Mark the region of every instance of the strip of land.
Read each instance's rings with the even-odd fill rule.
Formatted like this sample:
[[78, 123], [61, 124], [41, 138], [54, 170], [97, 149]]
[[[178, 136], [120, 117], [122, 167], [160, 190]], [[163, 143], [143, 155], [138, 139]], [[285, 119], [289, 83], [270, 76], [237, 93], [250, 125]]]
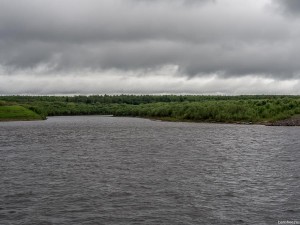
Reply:
[[44, 119], [49, 116], [78, 115], [106, 115], [136, 117], [149, 118], [170, 121], [181, 121], [200, 122], [223, 123], [252, 124], [260, 124], [282, 126], [300, 126], [300, 121], [299, 117], [300, 113], [300, 96], [267, 96], [263, 95], [253, 96], [207, 96], [189, 95], [185, 96], [167, 95], [154, 96], [152, 95], [117, 95], [113, 96], [105, 95], [95, 95], [91, 96], [0, 96], [0, 113], [2, 112], [2, 116], [0, 115], [0, 120], [27, 120]]
[[272, 123], [266, 125], [275, 126], [300, 126], [300, 115], [295, 115], [290, 118], [289, 118], [282, 120], [276, 121]]
[[42, 118], [41, 116], [34, 112], [22, 106], [16, 105], [10, 105], [8, 106], [0, 106], [0, 121], [20, 121], [37, 120], [41, 120]]

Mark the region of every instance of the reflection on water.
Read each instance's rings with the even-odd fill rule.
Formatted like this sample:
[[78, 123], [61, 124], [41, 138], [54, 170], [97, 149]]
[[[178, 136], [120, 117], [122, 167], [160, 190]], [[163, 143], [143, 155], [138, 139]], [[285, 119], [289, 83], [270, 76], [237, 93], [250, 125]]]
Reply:
[[161, 122], [134, 118], [120, 118], [95, 116], [83, 117], [53, 117], [45, 121], [0, 123], [0, 224], [46, 224], [168, 224], [172, 225], [181, 224], [277, 224], [278, 220], [300, 220], [300, 152], [299, 127], [272, 127], [258, 126]]

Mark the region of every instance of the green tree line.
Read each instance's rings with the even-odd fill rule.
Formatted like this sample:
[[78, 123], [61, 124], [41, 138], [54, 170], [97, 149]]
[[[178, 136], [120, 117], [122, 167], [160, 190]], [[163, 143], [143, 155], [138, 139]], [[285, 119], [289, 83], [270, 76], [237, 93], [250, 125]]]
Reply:
[[119, 95], [115, 96], [103, 95], [94, 95], [91, 96], [0, 96], [0, 104], [16, 104], [21, 105], [39, 114], [44, 118], [48, 116], [75, 115], [103, 115], [126, 116], [138, 117], [155, 118], [178, 121], [195, 121], [218, 122], [270, 122], [288, 118], [292, 116], [300, 113], [300, 96], [267, 96], [263, 95], [253, 96], [198, 96], [189, 95], [185, 96], [167, 95], [158, 96], [146, 95], [137, 96], [135, 95]]

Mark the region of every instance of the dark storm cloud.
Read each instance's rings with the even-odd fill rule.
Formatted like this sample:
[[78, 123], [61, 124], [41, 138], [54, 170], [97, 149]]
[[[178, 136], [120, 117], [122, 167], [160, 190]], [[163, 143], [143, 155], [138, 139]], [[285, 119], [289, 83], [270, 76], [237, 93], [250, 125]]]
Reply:
[[295, 15], [300, 15], [300, 1], [298, 0], [274, 0], [274, 2], [278, 4], [280, 6], [284, 13]]
[[130, 0], [133, 2], [147, 3], [154, 4], [165, 2], [174, 4], [174, 2], [176, 3], [185, 4], [189, 5], [190, 4], [194, 5], [195, 4], [212, 3], [216, 1], [217, 0]]
[[[263, 3], [259, 6], [253, 5], [253, 1], [247, 0], [242, 2], [235, 0], [212, 1], [206, 0], [201, 1], [191, 0], [157, 0], [153, 1], [147, 0], [44, 0], [0, 0], [0, 63], [11, 75], [16, 70], [28, 70], [44, 65], [50, 74], [85, 70], [98, 71], [116, 69], [122, 71], [136, 71], [154, 69], [168, 65], [178, 65], [181, 76], [202, 76], [216, 73], [223, 77], [251, 75], [260, 75], [282, 79], [298, 77], [300, 66], [296, 59], [300, 57], [300, 44], [298, 39], [300, 31], [297, 24], [290, 23], [287, 19], [264, 12]], [[201, 4], [207, 2], [213, 2], [213, 4]]]

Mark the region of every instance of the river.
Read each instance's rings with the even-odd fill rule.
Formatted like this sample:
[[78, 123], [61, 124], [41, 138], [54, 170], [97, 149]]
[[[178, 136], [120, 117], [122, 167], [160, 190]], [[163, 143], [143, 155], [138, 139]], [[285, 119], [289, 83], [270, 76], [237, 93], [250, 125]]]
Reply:
[[153, 121], [145, 119], [97, 116], [78, 116], [74, 117], [51, 117], [46, 121], [12, 122], [0, 123], [0, 224], [7, 225], [56, 225], [139, 224], [164, 224], [168, 225], [195, 224], [278, 224], [278, 221], [293, 220], [300, 222], [300, 127], [270, 127], [258, 125], [241, 125], [170, 122]]

